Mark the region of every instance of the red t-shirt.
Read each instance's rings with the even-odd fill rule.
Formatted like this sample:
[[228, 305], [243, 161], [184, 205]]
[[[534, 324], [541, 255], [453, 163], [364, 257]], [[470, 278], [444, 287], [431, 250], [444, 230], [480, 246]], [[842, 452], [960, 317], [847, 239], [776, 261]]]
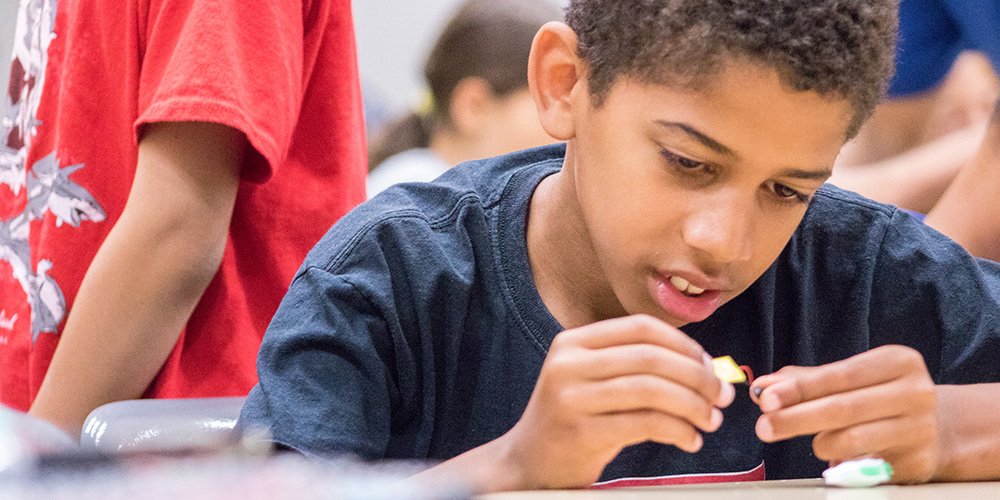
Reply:
[[0, 402], [25, 411], [38, 390], [86, 269], [123, 209], [135, 173], [138, 139], [144, 124], [161, 121], [210, 121], [244, 131], [254, 149], [245, 163], [223, 260], [165, 365], [147, 391], [147, 397], [195, 397], [245, 395], [256, 382], [255, 357], [264, 331], [305, 254], [337, 218], [364, 199], [365, 154], [364, 131], [350, 0], [148, 0], [144, 1], [90, 0], [59, 1], [53, 0], [21, 3], [33, 11], [19, 13], [9, 91], [11, 107], [3, 113], [0, 152]]

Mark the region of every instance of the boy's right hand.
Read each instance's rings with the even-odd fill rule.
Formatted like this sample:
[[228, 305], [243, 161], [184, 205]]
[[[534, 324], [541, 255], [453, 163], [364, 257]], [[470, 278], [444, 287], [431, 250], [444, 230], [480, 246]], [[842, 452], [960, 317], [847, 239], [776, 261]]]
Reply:
[[703, 444], [701, 432], [714, 432], [722, 423], [721, 407], [729, 406], [734, 396], [733, 386], [718, 379], [714, 374], [710, 358], [697, 342], [667, 323], [649, 316], [638, 315], [603, 321], [560, 333], [553, 341], [534, 390], [522, 417], [510, 431], [499, 439], [509, 461], [507, 471], [515, 473], [518, 489], [584, 487], [595, 482], [606, 465], [626, 446], [651, 441], [674, 445], [688, 452], [698, 451]]

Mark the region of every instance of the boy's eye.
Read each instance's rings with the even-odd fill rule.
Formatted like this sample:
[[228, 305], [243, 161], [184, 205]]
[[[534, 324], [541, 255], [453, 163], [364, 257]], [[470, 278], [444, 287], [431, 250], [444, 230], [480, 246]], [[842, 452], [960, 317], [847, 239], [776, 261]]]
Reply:
[[684, 169], [694, 170], [704, 166], [704, 163], [678, 155], [666, 149], [660, 148], [660, 154], [670, 163], [676, 165]]
[[809, 200], [809, 196], [782, 184], [778, 183], [774, 183], [772, 188], [775, 194], [780, 198], [784, 200], [795, 201], [803, 203], [807, 203]]
[[775, 192], [779, 197], [786, 198], [791, 198], [798, 194], [798, 192], [788, 187], [781, 184], [775, 184], [774, 187]]

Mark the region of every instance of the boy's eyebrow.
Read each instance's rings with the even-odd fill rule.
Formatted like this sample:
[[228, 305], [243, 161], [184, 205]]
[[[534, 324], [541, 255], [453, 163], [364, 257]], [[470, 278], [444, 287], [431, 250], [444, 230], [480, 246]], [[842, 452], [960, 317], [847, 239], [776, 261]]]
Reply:
[[832, 169], [826, 168], [827, 169], [814, 170], [792, 169], [787, 169], [780, 172], [778, 177], [788, 177], [806, 180], [811, 180], [826, 181], [832, 174]]
[[[731, 157], [739, 157], [736, 153], [729, 148], [687, 124], [679, 122], [670, 122], [663, 120], [656, 120], [655, 123], [666, 128], [678, 130], [689, 136], [716, 152]], [[832, 168], [824, 168], [816, 170], [791, 168], [781, 171], [779, 176], [808, 180], [826, 181], [832, 174]]]
[[655, 123], [666, 128], [675, 129], [680, 131], [691, 137], [714, 151], [721, 154], [732, 157], [739, 156], [729, 148], [687, 124], [678, 122], [670, 122], [663, 120], [656, 120]]

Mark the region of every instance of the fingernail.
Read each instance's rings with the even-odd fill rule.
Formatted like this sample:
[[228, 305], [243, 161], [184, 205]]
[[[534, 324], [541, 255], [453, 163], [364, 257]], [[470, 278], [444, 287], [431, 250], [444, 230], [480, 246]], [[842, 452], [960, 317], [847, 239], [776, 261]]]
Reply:
[[723, 416], [722, 411], [714, 407], [711, 412], [710, 425], [710, 430], [714, 432], [716, 430], [721, 426], [723, 420]]
[[751, 388], [751, 395], [752, 399], [756, 402], [759, 402], [759, 398], [762, 392], [763, 392], [763, 388], [759, 386], [755, 386]]
[[759, 438], [765, 442], [769, 442], [773, 440], [774, 434], [772, 425], [767, 417], [761, 417], [758, 421], [756, 427], [756, 432]]
[[781, 402], [776, 393], [771, 392], [767, 392], [767, 393], [760, 395], [760, 401], [759, 405], [760, 409], [764, 412], [774, 411], [780, 409], [782, 406]]
[[733, 385], [729, 383], [723, 383], [723, 388], [720, 395], [719, 407], [726, 407], [730, 405], [733, 401], [735, 397], [735, 389]]
[[699, 451], [702, 448], [703, 444], [703, 438], [701, 434], [697, 434], [694, 441], [692, 451], [693, 452]]

